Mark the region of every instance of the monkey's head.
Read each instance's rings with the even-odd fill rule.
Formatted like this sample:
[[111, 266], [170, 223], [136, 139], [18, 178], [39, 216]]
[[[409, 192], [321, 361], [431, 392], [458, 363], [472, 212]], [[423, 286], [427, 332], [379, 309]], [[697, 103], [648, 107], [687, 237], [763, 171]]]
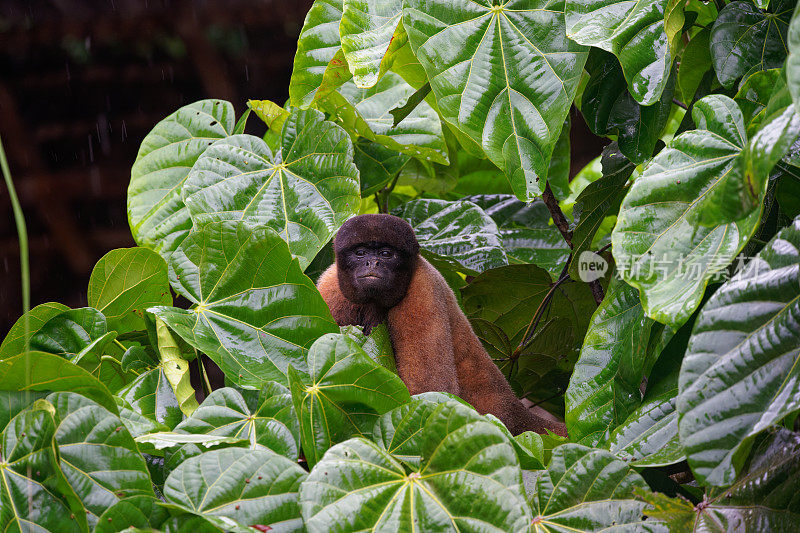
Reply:
[[385, 309], [389, 309], [401, 301], [405, 295], [412, 277], [419, 249], [419, 245], [411, 226], [401, 218], [385, 214], [365, 214], [347, 220], [340, 228], [334, 240], [334, 246], [340, 290], [347, 299], [358, 304], [375, 304]]

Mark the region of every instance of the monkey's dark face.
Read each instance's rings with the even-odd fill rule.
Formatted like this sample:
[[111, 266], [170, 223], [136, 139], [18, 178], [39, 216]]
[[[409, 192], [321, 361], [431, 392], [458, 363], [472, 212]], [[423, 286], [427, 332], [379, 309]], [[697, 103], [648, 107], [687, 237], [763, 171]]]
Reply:
[[379, 242], [368, 242], [359, 244], [343, 251], [337, 258], [337, 266], [339, 270], [340, 287], [344, 294], [350, 301], [360, 304], [376, 304], [387, 309], [399, 303], [405, 295], [410, 282], [414, 259], [404, 252], [388, 244]]

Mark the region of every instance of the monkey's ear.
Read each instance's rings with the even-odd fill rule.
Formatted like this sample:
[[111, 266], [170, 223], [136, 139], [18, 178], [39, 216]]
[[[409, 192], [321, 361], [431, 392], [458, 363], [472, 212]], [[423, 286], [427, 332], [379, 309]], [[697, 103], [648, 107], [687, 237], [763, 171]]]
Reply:
[[412, 227], [404, 220], [396, 216], [385, 214], [364, 214], [349, 219], [341, 226], [334, 240], [334, 250], [337, 256], [344, 251], [362, 243], [375, 242], [387, 244], [406, 253], [413, 258], [419, 251], [419, 245]]

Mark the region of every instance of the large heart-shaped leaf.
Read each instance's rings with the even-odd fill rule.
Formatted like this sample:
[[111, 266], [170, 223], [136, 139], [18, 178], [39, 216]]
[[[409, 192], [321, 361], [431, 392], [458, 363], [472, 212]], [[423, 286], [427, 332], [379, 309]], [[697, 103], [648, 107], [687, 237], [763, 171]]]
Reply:
[[800, 127], [796, 115], [779, 117], [765, 125], [748, 144], [742, 114], [732, 99], [721, 95], [711, 95], [697, 102], [691, 111], [698, 129], [681, 134], [656, 156], [632, 186], [625, 198], [612, 237], [614, 258], [621, 275], [626, 282], [640, 289], [643, 306], [648, 316], [675, 327], [685, 322], [699, 304], [707, 283], [724, 268], [742, 248], [757, 227], [769, 171], [797, 134], [790, 129]]
[[393, 213], [408, 221], [414, 229], [423, 255], [437, 267], [449, 268], [473, 274], [508, 264], [508, 260], [502, 246], [497, 225], [482, 209], [468, 201], [452, 201], [420, 199], [408, 202]]
[[698, 479], [711, 485], [727, 485], [733, 481], [756, 434], [800, 408], [800, 258], [800, 219], [796, 219], [790, 226], [782, 230], [745, 268], [720, 288], [703, 307], [695, 324], [680, 374], [680, 392], [677, 403], [681, 442], [686, 450], [690, 466]]
[[311, 280], [302, 273], [297, 262], [292, 259], [286, 242], [269, 227], [252, 228], [242, 221], [221, 221], [207, 224], [188, 237], [170, 259], [170, 279], [174, 288], [196, 305], [191, 311], [164, 306], [150, 309], [190, 344], [208, 355], [220, 366], [228, 378], [243, 386], [259, 387], [266, 381], [286, 382], [285, 372], [290, 362], [296, 369], [306, 372], [305, 354], [308, 346], [323, 333], [339, 331], [324, 301]]
[[587, 51], [566, 37], [562, 2], [555, 0], [511, 0], [500, 5], [490, 0], [407, 0], [405, 4], [403, 23], [414, 51], [426, 72], [442, 115], [482, 147], [488, 157], [504, 171], [514, 192], [521, 200], [530, 201], [544, 190], [550, 158], [577, 88]]
[[307, 474], [297, 463], [266, 449], [250, 450], [235, 448], [213, 450], [187, 460], [170, 474], [164, 485], [164, 495], [168, 501], [186, 511], [202, 516], [227, 530], [228, 519], [244, 526], [260, 526], [261, 530], [302, 531], [303, 525], [297, 498], [298, 489]]
[[373, 87], [378, 81], [379, 75], [391, 57], [390, 51], [397, 48], [403, 44], [396, 34], [402, 13], [402, 0], [344, 0], [342, 17], [339, 29], [342, 49], [357, 87]]
[[375, 85], [367, 89], [361, 89], [351, 82], [346, 82], [322, 102], [323, 108], [349, 131], [378, 143], [393, 150], [428, 161], [443, 164], [449, 164], [448, 154], [438, 113], [423, 99], [398, 125], [393, 125], [393, 118], [389, 111], [408, 100], [415, 91], [401, 76], [393, 72], [387, 72]]
[[298, 38], [297, 49], [289, 85], [289, 95], [291, 105], [304, 108], [309, 106], [314, 100], [323, 96], [351, 77], [341, 45], [339, 30], [343, 9], [343, 0], [315, 0], [305, 19], [303, 27]]
[[232, 388], [217, 389], [208, 396], [194, 413], [175, 428], [175, 432], [182, 433], [227, 436], [248, 439], [250, 449], [268, 449], [291, 459], [298, 459], [299, 424], [295, 415], [289, 391], [281, 385], [274, 382], [268, 382], [262, 390], [256, 409], [251, 410], [240, 393]]
[[358, 170], [353, 162], [353, 148], [349, 137], [342, 128], [326, 120], [320, 110], [294, 110], [285, 121], [282, 131], [280, 151], [273, 155], [264, 141], [252, 135], [235, 135], [215, 143], [195, 163], [183, 187], [183, 199], [194, 221], [199, 224], [222, 220], [243, 220], [257, 226], [266, 226], [275, 230], [288, 242], [290, 250], [300, 260], [301, 268], [305, 268], [345, 220], [358, 211], [359, 203]]
[[647, 515], [664, 521], [671, 531], [717, 532], [738, 531], [792, 531], [796, 529], [800, 515], [797, 504], [797, 480], [800, 475], [800, 439], [797, 434], [781, 428], [763, 441], [754, 452], [747, 469], [742, 474], [729, 488], [706, 493], [702, 505], [695, 506], [683, 498], [669, 498], [662, 493], [640, 494], [654, 508], [645, 511]]
[[346, 335], [330, 334], [322, 337], [313, 344], [308, 354], [309, 379], [305, 380], [295, 371], [289, 371], [289, 382], [296, 413], [300, 421], [302, 446], [306, 459], [310, 465], [315, 464], [332, 445], [356, 435], [369, 435], [377, 418], [386, 412], [410, 400], [409, 392], [398, 376], [369, 357], [358, 342]]
[[[47, 302], [39, 305], [30, 310], [27, 314], [19, 318], [10, 329], [0, 346], [0, 360], [21, 354], [29, 348], [30, 337], [36, 333], [49, 319], [69, 309], [67, 306], [56, 302]], [[28, 331], [26, 335], [26, 327]]]
[[20, 413], [7, 425], [0, 436], [0, 449], [3, 463], [0, 468], [0, 526], [5, 531], [48, 531], [70, 533], [84, 533], [88, 531], [85, 513], [70, 487], [66, 483], [59, 468], [54, 442], [55, 424], [52, 412], [52, 406], [44, 402]]
[[608, 292], [593, 316], [587, 333], [566, 394], [566, 419], [570, 439], [594, 445], [600, 441], [606, 433], [621, 423], [641, 403], [640, 384], [646, 372], [653, 365], [648, 365], [648, 358], [654, 356], [649, 349], [649, 340], [654, 321], [645, 316], [637, 290], [614, 277], [608, 288]]
[[234, 125], [234, 111], [231, 103], [220, 100], [202, 100], [183, 107], [157, 124], [144, 139], [132, 169], [127, 201], [128, 217], [132, 233], [137, 243], [160, 253], [166, 258], [180, 243], [192, 228], [190, 216], [181, 197], [181, 190], [191, 168], [200, 155], [215, 141], [232, 134]]
[[547, 470], [541, 472], [536, 479], [531, 500], [534, 516], [532, 524], [535, 532], [562, 531], [583, 532], [616, 529], [627, 531], [653, 531], [666, 532], [666, 528], [658, 522], [645, 520], [643, 512], [648, 505], [634, 498], [634, 490], [647, 491], [647, 485], [642, 477], [627, 464], [606, 451], [593, 449], [576, 444], [565, 444], [555, 449]]
[[422, 454], [421, 467], [408, 473], [400, 462], [379, 445], [361, 438], [350, 439], [330, 449], [312, 471], [300, 490], [300, 502], [306, 526], [310, 532], [347, 531], [412, 531], [418, 529], [429, 531], [525, 531], [530, 523], [530, 510], [523, 496], [521, 472], [513, 446], [501, 430], [469, 408], [455, 403], [447, 403], [439, 406], [429, 418], [422, 432], [420, 447]]
[[137, 495], [154, 496], [150, 477], [144, 460], [137, 448], [136, 444], [119, 417], [87, 398], [73, 392], [56, 392], [46, 398], [55, 408], [55, 418], [56, 426], [55, 437], [58, 448], [61, 469], [66, 479], [85, 506], [87, 520], [92, 527], [96, 524], [99, 516], [109, 507], [125, 497]]
[[7, 358], [0, 359], [0, 390], [14, 391], [23, 393], [27, 391], [47, 392], [60, 391], [71, 391], [90, 398], [115, 414], [118, 412], [117, 405], [113, 397], [105, 385], [85, 370], [73, 364], [65, 358], [50, 353], [31, 351]]
[[630, 93], [642, 105], [651, 105], [659, 99], [667, 82], [673, 58], [665, 25], [665, 12], [666, 2], [662, 0], [567, 0], [565, 7], [566, 29], [568, 37], [583, 45], [598, 47], [614, 54], [621, 64]]
[[156, 305], [172, 305], [172, 297], [170, 292], [166, 264], [163, 258], [156, 253], [146, 248], [126, 248], [113, 250], [102, 257], [95, 266], [90, 277], [87, 294], [89, 306], [98, 309], [106, 318], [108, 328], [120, 332], [146, 329], [143, 314], [146, 308]]
[[775, 0], [770, 7], [770, 12], [762, 11], [746, 0], [731, 2], [722, 9], [713, 26], [710, 37], [711, 58], [719, 81], [726, 87], [731, 87], [737, 79], [749, 72], [777, 67], [781, 66], [787, 53], [786, 40], [788, 27], [794, 4], [793, 0]]

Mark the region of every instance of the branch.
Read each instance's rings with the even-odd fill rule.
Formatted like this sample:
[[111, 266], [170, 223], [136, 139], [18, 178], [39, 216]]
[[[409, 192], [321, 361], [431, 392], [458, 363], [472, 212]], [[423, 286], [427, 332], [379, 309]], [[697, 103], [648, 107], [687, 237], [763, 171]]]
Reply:
[[567, 244], [572, 248], [572, 231], [569, 230], [569, 223], [558, 204], [558, 202], [554, 196], [549, 184], [547, 183], [543, 193], [542, 198], [550, 213], [556, 226], [562, 235]]

